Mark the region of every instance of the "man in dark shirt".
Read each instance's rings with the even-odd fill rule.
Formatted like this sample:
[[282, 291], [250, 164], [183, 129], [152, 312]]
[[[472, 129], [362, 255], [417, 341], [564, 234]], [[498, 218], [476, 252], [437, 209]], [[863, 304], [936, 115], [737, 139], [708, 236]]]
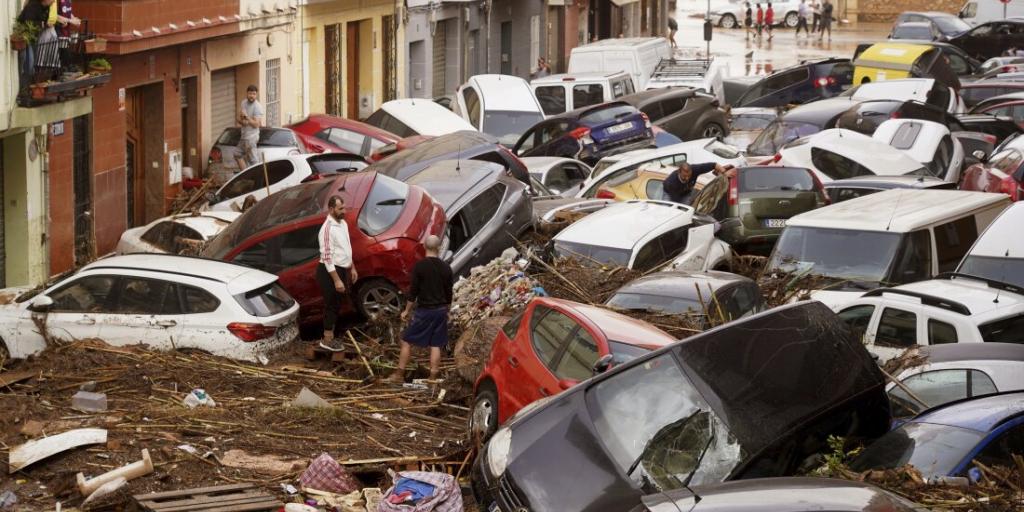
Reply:
[[438, 376], [442, 348], [448, 343], [448, 311], [453, 295], [453, 273], [450, 266], [437, 256], [442, 241], [436, 236], [430, 235], [425, 242], [426, 257], [416, 263], [412, 269], [410, 290], [407, 299], [407, 306], [400, 316], [404, 322], [412, 313], [412, 320], [402, 335], [398, 368], [387, 380], [396, 383], [404, 382], [405, 369], [410, 358], [412, 345], [430, 349], [430, 379], [435, 380]]
[[711, 172], [717, 176], [724, 174], [731, 179], [737, 172], [731, 164], [724, 166], [714, 162], [695, 164], [682, 163], [676, 172], [671, 173], [663, 182], [663, 191], [667, 200], [683, 204], [691, 204], [693, 193], [693, 189], [699, 175]]

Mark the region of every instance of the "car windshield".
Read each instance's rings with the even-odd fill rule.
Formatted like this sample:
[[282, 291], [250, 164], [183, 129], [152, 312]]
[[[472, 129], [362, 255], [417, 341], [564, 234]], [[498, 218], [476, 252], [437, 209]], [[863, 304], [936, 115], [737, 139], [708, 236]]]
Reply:
[[981, 256], [968, 254], [956, 271], [961, 273], [1007, 283], [1018, 286], [1024, 287], [1024, 258]]
[[931, 20], [939, 29], [944, 34], [952, 34], [965, 32], [971, 29], [970, 25], [960, 18], [955, 16], [949, 15], [951, 16], [937, 16], [932, 18]]
[[748, 168], [739, 173], [739, 192], [786, 191], [810, 191], [815, 189], [814, 179], [808, 170], [799, 168], [762, 167], [764, 168]]
[[515, 145], [524, 132], [545, 118], [538, 112], [508, 111], [484, 111], [484, 118], [481, 131], [497, 137], [500, 143], [510, 147]]
[[881, 283], [885, 280], [901, 241], [901, 235], [896, 233], [789, 226], [785, 229], [779, 239], [766, 268], [770, 271], [781, 272], [806, 272], [815, 275], [860, 282]]
[[666, 353], [643, 364], [634, 366], [593, 386], [587, 393], [587, 406], [597, 431], [615, 464], [647, 493], [681, 488], [689, 473], [694, 472], [692, 483], [718, 482], [724, 479], [742, 458], [742, 450], [710, 407], [685, 376], [672, 355]]
[[628, 310], [644, 310], [667, 314], [701, 313], [704, 309], [700, 301], [692, 298], [678, 297], [636, 293], [621, 292], [616, 294], [608, 300], [607, 305], [616, 308]]
[[397, 221], [403, 210], [410, 190], [407, 184], [381, 174], [377, 174], [370, 192], [360, 212], [358, 219], [358, 226], [362, 231], [371, 236], [376, 236], [382, 233], [392, 226]]
[[713, 139], [709, 143], [704, 146], [705, 150], [721, 158], [732, 159], [740, 158], [739, 152], [732, 146]]
[[886, 434], [868, 446], [850, 465], [851, 470], [859, 472], [875, 469], [897, 468], [911, 463], [926, 479], [935, 476], [945, 476], [954, 470], [971, 449], [975, 447], [984, 437], [984, 433], [959, 427], [928, 423], [912, 422], [904, 425]]
[[749, 146], [747, 151], [748, 155], [757, 156], [771, 156], [777, 153], [783, 146], [796, 139], [820, 132], [822, 127], [812, 123], [775, 120], [763, 130]]
[[932, 40], [932, 35], [930, 26], [926, 25], [907, 25], [903, 24], [896, 27], [893, 34], [893, 39], [904, 39], [927, 40]]
[[613, 357], [612, 361], [614, 365], [623, 364], [649, 352], [646, 348], [641, 347], [623, 342], [613, 340], [609, 340], [608, 345]]
[[730, 127], [732, 131], [743, 130], [760, 130], [766, 128], [777, 116], [773, 114], [742, 114], [734, 115]]
[[628, 249], [622, 249], [565, 241], [554, 241], [554, 247], [555, 253], [561, 257], [573, 257], [581, 260], [586, 263], [611, 264], [622, 266], [628, 266], [632, 252]]

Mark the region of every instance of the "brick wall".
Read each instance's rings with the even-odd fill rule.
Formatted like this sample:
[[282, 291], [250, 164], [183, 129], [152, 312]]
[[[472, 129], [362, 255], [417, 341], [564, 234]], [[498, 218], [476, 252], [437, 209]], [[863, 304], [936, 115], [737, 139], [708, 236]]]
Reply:
[[932, 1], [920, 0], [859, 0], [858, 5], [859, 9], [858, 20], [868, 22], [893, 22], [899, 14], [906, 11], [941, 11], [956, 14], [964, 4], [964, 0], [936, 0]]
[[[55, 275], [70, 269], [74, 266], [75, 251], [74, 246], [74, 189], [72, 148], [73, 150], [73, 121], [69, 119], [64, 121], [64, 134], [48, 137], [49, 171], [48, 225], [47, 229], [50, 267], [49, 274]], [[52, 135], [52, 124], [47, 127]]]
[[112, 33], [130, 33], [135, 30], [145, 31], [154, 26], [166, 30], [169, 22], [185, 28], [187, 20], [199, 23], [204, 17], [216, 23], [220, 15], [231, 19], [239, 13], [239, 0], [76, 0], [74, 6], [76, 15], [89, 21], [89, 30], [98, 34]]

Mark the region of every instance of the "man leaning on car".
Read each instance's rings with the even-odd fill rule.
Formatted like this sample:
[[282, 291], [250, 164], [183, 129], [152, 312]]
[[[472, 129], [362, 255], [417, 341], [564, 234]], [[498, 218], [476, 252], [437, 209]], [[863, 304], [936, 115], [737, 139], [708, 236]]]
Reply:
[[724, 175], [730, 178], [736, 175], [736, 169], [731, 163], [724, 166], [714, 162], [695, 164], [684, 163], [680, 164], [676, 172], [671, 173], [663, 182], [663, 189], [666, 199], [670, 201], [688, 205], [692, 201], [695, 184], [699, 175], [711, 172], [716, 176]]

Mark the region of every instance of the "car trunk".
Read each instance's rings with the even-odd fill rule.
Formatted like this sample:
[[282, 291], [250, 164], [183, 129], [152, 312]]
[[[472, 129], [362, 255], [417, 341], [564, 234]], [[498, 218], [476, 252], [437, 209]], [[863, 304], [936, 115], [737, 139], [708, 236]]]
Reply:
[[820, 198], [816, 191], [794, 191], [777, 190], [773, 191], [753, 192], [740, 193], [740, 204], [749, 201], [747, 209], [751, 215], [741, 214], [741, 220], [747, 229], [756, 229], [776, 228], [780, 230], [785, 227], [785, 220], [798, 214], [815, 209]]

